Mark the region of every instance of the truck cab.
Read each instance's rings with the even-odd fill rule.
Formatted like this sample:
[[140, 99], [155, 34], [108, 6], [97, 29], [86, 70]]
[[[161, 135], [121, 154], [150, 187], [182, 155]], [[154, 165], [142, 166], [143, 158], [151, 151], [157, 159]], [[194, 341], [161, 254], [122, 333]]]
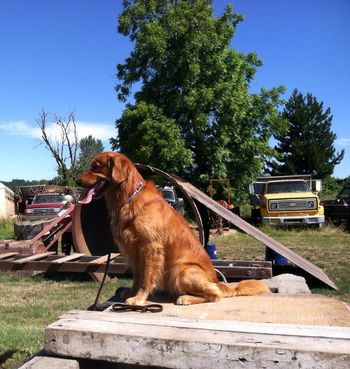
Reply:
[[26, 207], [25, 211], [25, 215], [26, 219], [31, 220], [46, 219], [50, 219], [54, 218], [58, 216], [60, 212], [68, 208], [74, 201], [73, 197], [70, 195], [66, 195], [62, 193], [41, 193], [34, 196], [32, 203]]
[[345, 220], [350, 221], [350, 185], [345, 185], [338, 195], [335, 200], [324, 200], [323, 203], [326, 218], [336, 221], [337, 220]]
[[255, 224], [286, 225], [296, 225], [300, 224], [321, 226], [325, 220], [323, 207], [320, 203], [318, 193], [321, 189], [321, 180], [313, 180], [310, 175], [294, 176], [272, 176], [259, 178], [249, 186], [250, 192], [250, 200], [252, 219]]
[[180, 213], [183, 213], [184, 209], [184, 202], [183, 198], [178, 197], [178, 196], [174, 187], [170, 186], [164, 186], [162, 190], [162, 194], [164, 198], [170, 206]]

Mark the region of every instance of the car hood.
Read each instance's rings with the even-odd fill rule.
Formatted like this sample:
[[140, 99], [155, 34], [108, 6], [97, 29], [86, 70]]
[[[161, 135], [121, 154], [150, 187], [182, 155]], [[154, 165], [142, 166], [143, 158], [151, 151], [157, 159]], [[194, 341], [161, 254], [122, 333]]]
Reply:
[[39, 204], [32, 204], [27, 206], [27, 209], [47, 208], [60, 208], [66, 204], [64, 203], [43, 203]]
[[265, 194], [266, 199], [293, 199], [308, 198], [312, 197], [315, 198], [316, 196], [314, 193], [310, 192], [292, 192], [288, 193], [279, 193], [269, 194]]

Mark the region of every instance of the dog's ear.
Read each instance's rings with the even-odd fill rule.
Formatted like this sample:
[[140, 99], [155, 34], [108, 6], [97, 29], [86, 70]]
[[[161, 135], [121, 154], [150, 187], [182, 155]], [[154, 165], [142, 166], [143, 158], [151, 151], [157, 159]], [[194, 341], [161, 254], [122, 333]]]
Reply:
[[128, 178], [129, 166], [126, 160], [123, 159], [123, 157], [115, 156], [108, 158], [108, 162], [107, 164], [110, 169], [111, 173], [111, 179], [117, 184], [124, 182]]

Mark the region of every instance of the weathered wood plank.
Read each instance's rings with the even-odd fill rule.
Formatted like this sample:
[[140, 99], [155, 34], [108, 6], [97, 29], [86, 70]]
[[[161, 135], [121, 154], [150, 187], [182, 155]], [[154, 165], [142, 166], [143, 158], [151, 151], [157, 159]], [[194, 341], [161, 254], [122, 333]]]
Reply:
[[17, 264], [22, 264], [27, 263], [27, 262], [36, 260], [45, 259], [47, 256], [55, 254], [55, 252], [45, 252], [47, 253], [42, 253], [36, 254], [18, 259], [14, 260], [13, 262]]
[[41, 356], [36, 356], [18, 368], [19, 369], [79, 369], [80, 367], [78, 361], [71, 359], [58, 358]]
[[[350, 340], [350, 327], [324, 326], [293, 324], [287, 324], [255, 323], [244, 321], [221, 320], [193, 319], [182, 317], [166, 315], [150, 314], [143, 314], [136, 312], [117, 313], [110, 311], [105, 311], [103, 314], [99, 312], [80, 310], [73, 310], [62, 315], [59, 319], [86, 320], [92, 320], [110, 322], [115, 324], [126, 323], [159, 326], [200, 329], [206, 329], [220, 331], [263, 334], [274, 334], [284, 336], [309, 337], [343, 339]], [[350, 345], [347, 350], [350, 354]], [[187, 307], [177, 307], [180, 309]]]
[[131, 313], [123, 314], [73, 311], [64, 315], [56, 322], [48, 326], [45, 332], [45, 349], [54, 354], [134, 364], [155, 365], [172, 368], [208, 368], [219, 367], [224, 369], [238, 366], [250, 369], [275, 367], [292, 369], [311, 368], [317, 363], [317, 369], [348, 369], [350, 365], [350, 328], [336, 327], [311, 327], [226, 321], [211, 321], [164, 317], [160, 315]]
[[[0, 258], [0, 270], [35, 270], [40, 271], [77, 272], [104, 273], [106, 268], [107, 255], [100, 257], [92, 256], [88, 256], [78, 253], [64, 257], [46, 253], [44, 254], [35, 254], [41, 256], [25, 255], [17, 255], [13, 253], [14, 258]], [[271, 262], [256, 262], [238, 261], [224, 260], [226, 261], [217, 260], [213, 262], [215, 266], [227, 279], [235, 280], [248, 279], [264, 279], [272, 277], [272, 273]], [[108, 267], [108, 273], [119, 274], [126, 273], [129, 269], [125, 262], [125, 259], [118, 253], [111, 254], [111, 262]], [[44, 255], [48, 255], [45, 259]]]
[[[13, 271], [22, 270], [28, 270], [59, 272], [81, 272], [100, 273], [104, 273], [106, 266], [105, 264], [91, 264], [90, 262], [72, 261], [60, 263], [53, 263], [53, 261], [39, 260], [38, 261], [34, 260], [21, 263], [19, 261], [22, 259], [10, 260], [5, 260], [0, 261], [0, 270], [9, 270]], [[108, 269], [108, 273], [123, 274], [127, 271], [128, 267], [123, 263], [111, 263]]]
[[9, 258], [18, 254], [18, 252], [10, 252], [8, 253], [0, 254], [0, 260], [3, 260]]
[[267, 268], [272, 266], [272, 265], [271, 261], [258, 261], [238, 260], [224, 260], [219, 259], [215, 260], [212, 260], [214, 267], [221, 266], [225, 266], [234, 267], [238, 266], [257, 267], [265, 267]]
[[[91, 264], [102, 264], [106, 262], [108, 258], [108, 254], [103, 256], [102, 256], [89, 262]], [[120, 255], [120, 253], [111, 253], [111, 257], [110, 260], [112, 260]]]
[[76, 260], [86, 255], [82, 253], [75, 253], [70, 255], [69, 255], [50, 261], [53, 263], [62, 264], [64, 262]]

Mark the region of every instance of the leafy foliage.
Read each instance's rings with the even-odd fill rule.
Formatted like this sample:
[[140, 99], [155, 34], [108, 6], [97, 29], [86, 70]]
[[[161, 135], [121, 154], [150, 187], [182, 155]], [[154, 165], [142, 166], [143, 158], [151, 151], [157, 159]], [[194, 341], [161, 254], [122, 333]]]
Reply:
[[[119, 132], [118, 145], [123, 153], [133, 158], [135, 162], [145, 163], [163, 168], [172, 168], [173, 171], [181, 171], [182, 165], [190, 164], [192, 160], [190, 150], [186, 149], [180, 135], [179, 128], [174, 120], [165, 116], [160, 109], [153, 105], [141, 102], [136, 106], [126, 109], [121, 119], [124, 123], [119, 126]], [[137, 145], [137, 151], [134, 150]]]
[[10, 239], [14, 237], [14, 228], [13, 223], [15, 222], [11, 219], [8, 219], [0, 218], [0, 238], [1, 240], [6, 239]]
[[334, 143], [337, 135], [331, 131], [332, 117], [330, 109], [323, 110], [323, 102], [318, 102], [316, 98], [310, 93], [305, 96], [297, 90], [294, 90], [289, 100], [286, 104], [282, 115], [288, 122], [289, 130], [287, 135], [277, 135], [276, 137], [279, 142], [275, 148], [280, 155], [279, 162], [271, 162], [271, 174], [313, 174], [321, 179], [325, 178], [333, 173], [335, 165], [339, 164], [344, 156], [344, 149], [339, 153], [335, 153]]
[[24, 186], [36, 185], [41, 184], [51, 184], [50, 181], [44, 179], [42, 180], [33, 180], [29, 181], [24, 179], [14, 179], [10, 181], [0, 181], [2, 183], [16, 193], [18, 193], [18, 191], [19, 187]]
[[[129, 37], [134, 44], [134, 49], [124, 63], [117, 66], [119, 83], [116, 87], [119, 100], [125, 102], [131, 100], [121, 118], [115, 123], [120, 136], [111, 140], [112, 148], [127, 153], [132, 160], [154, 165], [164, 170], [182, 175], [201, 188], [207, 188], [210, 178], [230, 178], [240, 194], [247, 192], [247, 183], [261, 173], [266, 158], [274, 154], [268, 143], [269, 137], [284, 132], [285, 124], [276, 108], [281, 104], [280, 95], [284, 88], [262, 89], [261, 93], [249, 94], [249, 87], [257, 68], [262, 64], [255, 53], [243, 54], [229, 48], [238, 24], [242, 21], [242, 16], [234, 12], [231, 6], [227, 7], [222, 16], [214, 17], [210, 1], [202, 0], [185, 1], [132, 0], [124, 2], [124, 10], [119, 17], [119, 33]], [[139, 87], [133, 95], [133, 86]]]
[[326, 177], [322, 182], [322, 190], [320, 194], [321, 199], [328, 199], [335, 198], [342, 188], [344, 184], [344, 180], [337, 179], [333, 177]]
[[81, 174], [88, 169], [93, 158], [98, 154], [104, 151], [104, 148], [101, 140], [95, 138], [91, 135], [90, 135], [80, 140], [79, 145], [80, 150], [77, 165], [77, 175]]

